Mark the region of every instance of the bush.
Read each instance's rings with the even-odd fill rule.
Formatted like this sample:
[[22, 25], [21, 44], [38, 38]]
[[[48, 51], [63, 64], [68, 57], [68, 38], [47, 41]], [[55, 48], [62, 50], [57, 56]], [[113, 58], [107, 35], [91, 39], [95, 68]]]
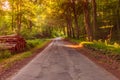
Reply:
[[38, 39], [33, 39], [35, 40], [27, 40], [27, 49], [30, 49], [42, 43], [43, 42], [43, 38], [42, 40]]
[[24, 37], [26, 39], [34, 39], [39, 38], [39, 36], [35, 36], [41, 33], [37, 30], [24, 29], [23, 29], [20, 34], [23, 36], [21, 37]]

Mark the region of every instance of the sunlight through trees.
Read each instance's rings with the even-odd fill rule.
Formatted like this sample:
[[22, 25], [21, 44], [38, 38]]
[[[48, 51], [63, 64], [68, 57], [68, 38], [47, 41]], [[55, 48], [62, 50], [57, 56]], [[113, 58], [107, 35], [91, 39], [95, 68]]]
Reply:
[[[109, 0], [105, 1], [99, 0], [1, 0], [0, 3], [0, 35], [14, 34], [16, 33], [25, 36], [29, 35], [26, 33], [30, 32], [29, 36], [33, 37], [34, 36], [38, 36], [54, 37], [52, 36], [56, 33], [60, 33], [59, 35], [73, 38], [77, 38], [77, 39], [81, 38], [85, 38], [90, 41], [94, 40], [95, 39], [106, 39], [119, 40], [120, 38], [120, 31], [119, 33], [120, 27], [120, 0]], [[112, 27], [107, 27], [110, 26]]]

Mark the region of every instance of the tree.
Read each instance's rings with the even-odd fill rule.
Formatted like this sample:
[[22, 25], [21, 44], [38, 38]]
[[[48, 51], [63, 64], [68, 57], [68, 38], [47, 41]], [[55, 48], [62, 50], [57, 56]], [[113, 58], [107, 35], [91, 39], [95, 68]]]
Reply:
[[117, 29], [119, 33], [120, 29], [120, 0], [118, 0], [117, 9], [116, 7], [116, 12], [117, 16], [116, 14], [117, 20], [117, 22], [116, 20], [117, 24]]
[[92, 9], [93, 13], [92, 11], [93, 15], [93, 35], [95, 39], [95, 35], [96, 33], [98, 28], [97, 27], [97, 12], [96, 14], [97, 10], [96, 12], [97, 7], [96, 4], [96, 0], [91, 0], [92, 4]]
[[[3, 34], [3, 33], [7, 34], [11, 34], [15, 32], [19, 34], [26, 34], [26, 30], [27, 32], [31, 32], [31, 34], [41, 34], [43, 33], [48, 36], [52, 36], [54, 34], [63, 33], [63, 31], [66, 36], [67, 34], [67, 37], [79, 39], [80, 38], [85, 38], [87, 35], [87, 39], [90, 41], [92, 41], [94, 39], [107, 39], [108, 36], [111, 35], [111, 38], [116, 39], [118, 40], [120, 27], [120, 4], [120, 0], [75, 0], [0, 0], [0, 30], [1, 30], [0, 34], [4, 35]], [[2, 4], [6, 1], [10, 2], [9, 3], [9, 10], [6, 10], [2, 8], [4, 4]], [[117, 32], [116, 30], [117, 28]]]
[[92, 29], [90, 25], [90, 21], [89, 12], [88, 4], [88, 0], [84, 0], [83, 3], [83, 7], [84, 15], [85, 23], [85, 27], [87, 35], [87, 37], [88, 41], [92, 41], [93, 40]]
[[79, 39], [80, 32], [79, 28], [80, 30], [78, 23], [78, 18], [76, 10], [76, 6], [75, 1], [77, 0], [71, 0], [71, 6], [73, 10], [74, 18], [75, 23], [76, 27], [77, 34], [76, 35], [77, 37], [75, 38]]

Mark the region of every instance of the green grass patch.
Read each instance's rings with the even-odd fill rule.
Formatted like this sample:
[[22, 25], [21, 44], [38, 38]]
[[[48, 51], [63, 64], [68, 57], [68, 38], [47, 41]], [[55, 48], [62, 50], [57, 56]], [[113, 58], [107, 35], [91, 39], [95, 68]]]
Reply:
[[1, 50], [0, 53], [0, 59], [3, 59], [8, 58], [12, 56], [11, 52], [7, 50]]
[[86, 47], [99, 51], [103, 52], [104, 54], [108, 54], [112, 55], [110, 54], [115, 55], [120, 55], [120, 44], [116, 43], [116, 42], [112, 44], [108, 43], [105, 39], [104, 43], [102, 40], [97, 40], [99, 41], [94, 40], [93, 42], [83, 41], [84, 40], [71, 39], [72, 42], [76, 42], [76, 43], [84, 45]]
[[117, 43], [112, 44], [108, 44], [105, 40], [105, 42], [103, 42], [99, 40], [98, 41], [88, 42], [81, 42], [81, 44], [89, 48], [91, 48], [95, 50], [103, 52], [105, 54], [119, 55], [120, 55], [120, 45]]
[[[44, 39], [36, 39], [34, 40], [27, 40], [27, 46], [26, 51], [18, 54], [10, 55], [10, 57], [2, 58], [0, 58], [0, 66], [1, 64], [2, 68], [6, 68], [5, 69], [9, 67], [11, 65], [16, 62], [24, 59], [28, 57], [32, 56], [35, 51], [41, 48], [51, 40], [46, 39], [48, 40]], [[4, 54], [7, 54], [9, 56], [7, 52]]]
[[42, 40], [38, 39], [34, 39], [36, 40], [27, 40], [27, 45], [26, 49], [28, 50], [35, 47], [39, 47], [45, 44], [43, 43], [46, 42], [47, 39], [40, 39]]
[[85, 39], [80, 39], [68, 38], [70, 41], [77, 43], [83, 42], [84, 40]]

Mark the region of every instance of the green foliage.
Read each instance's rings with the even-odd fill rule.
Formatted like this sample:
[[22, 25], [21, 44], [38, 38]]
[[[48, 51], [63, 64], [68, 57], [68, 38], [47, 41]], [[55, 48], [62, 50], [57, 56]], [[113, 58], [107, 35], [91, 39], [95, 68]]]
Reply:
[[24, 53], [23, 54], [22, 56], [21, 54], [21, 58], [26, 58], [32, 55], [32, 52], [29, 51]]
[[0, 59], [8, 58], [11, 57], [11, 52], [7, 50], [1, 50], [0, 53]]
[[30, 49], [35, 47], [36, 46], [40, 45], [45, 41], [47, 41], [43, 39], [39, 40], [41, 39], [35, 39], [33, 40], [27, 40], [27, 49]]
[[64, 36], [64, 33], [59, 31], [53, 31], [52, 33], [52, 37], [57, 37]]
[[119, 54], [120, 56], [120, 45], [118, 43], [110, 44], [109, 44], [105, 42], [107, 41], [103, 42], [100, 40], [96, 41], [90, 42], [84, 42], [80, 43], [82, 44], [89, 48], [99, 51], [103, 52], [105, 54]]
[[118, 0], [105, 0], [107, 1], [100, 0], [96, 0], [97, 6], [97, 24], [100, 30], [97, 32], [100, 33], [96, 36], [99, 38], [103, 38], [102, 39], [108, 38], [107, 37], [110, 33], [111, 28], [112, 30], [112, 40], [120, 40], [120, 37], [118, 31], [119, 33], [120, 26], [119, 21], [120, 23], [120, 17], [119, 19], [120, 13], [120, 1]]
[[21, 32], [21, 34], [24, 38], [28, 40], [29, 39], [33, 39], [37, 38], [36, 35], [40, 33], [38, 30], [34, 30], [33, 28], [33, 30], [27, 29], [23, 29]]
[[[71, 0], [27, 0], [20, 1], [18, 0], [3, 0], [1, 1], [0, 2], [0, 35], [4, 35], [16, 33], [18, 32], [19, 33], [26, 39], [33, 39], [37, 37], [35, 36], [39, 34], [42, 36], [46, 37], [50, 37], [65, 36], [63, 35], [74, 38], [78, 35], [77, 34], [85, 38], [87, 33], [86, 29], [84, 25], [84, 14], [83, 1], [77, 0], [74, 2], [76, 3], [72, 3]], [[97, 28], [95, 34], [95, 39], [104, 39], [104, 40], [109, 37], [107, 36], [111, 34], [110, 39], [115, 40], [119, 40], [120, 38], [119, 32], [120, 28], [120, 18], [119, 20], [120, 12], [120, 5], [119, 0], [96, 0], [96, 4], [97, 12], [96, 10], [97, 20], [97, 25], [98, 31]], [[93, 25], [93, 15], [92, 7], [93, 9], [92, 3], [93, 2], [89, 1], [89, 6], [90, 24], [91, 28]], [[4, 2], [7, 1], [9, 6], [9, 9], [3, 9], [3, 5], [5, 6]], [[77, 30], [76, 23], [78, 23], [78, 28]], [[75, 14], [76, 12], [76, 17], [77, 19], [75, 20]], [[69, 28], [67, 28], [68, 26], [69, 24]], [[93, 32], [94, 34], [94, 30], [92, 30]], [[77, 20], [78, 22], [75, 21]]]
[[[21, 34], [25, 39], [30, 39], [34, 38], [33, 35], [34, 35], [32, 31], [32, 34], [30, 30], [24, 30], [26, 31], [22, 31]], [[29, 33], [29, 34], [28, 35], [28, 33]]]
[[79, 44], [80, 43], [84, 41], [86, 39], [82, 38], [80, 39], [68, 38], [69, 39], [73, 42], [75, 42]]

